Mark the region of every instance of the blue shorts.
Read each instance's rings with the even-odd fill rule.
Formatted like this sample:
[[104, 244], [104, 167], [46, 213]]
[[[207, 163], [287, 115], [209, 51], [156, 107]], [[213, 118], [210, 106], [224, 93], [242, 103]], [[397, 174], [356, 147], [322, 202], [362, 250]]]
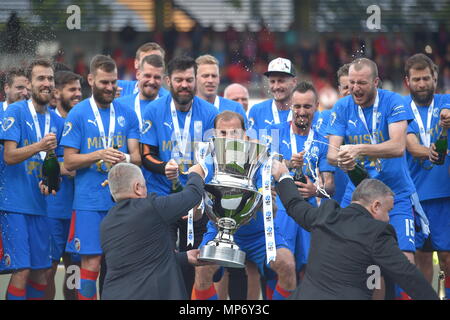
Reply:
[[[398, 246], [402, 251], [415, 252], [416, 247], [415, 242], [415, 227], [413, 209], [411, 200], [409, 196], [404, 196], [402, 197], [394, 197], [394, 205], [393, 209], [389, 213], [389, 222], [395, 229], [398, 241]], [[347, 207], [351, 202], [351, 195], [349, 196], [347, 192], [341, 203], [341, 207]]]
[[394, 198], [394, 205], [393, 209], [389, 213], [389, 222], [394, 228], [396, 232], [398, 241], [398, 246], [402, 251], [415, 252], [416, 245], [415, 244], [415, 229], [414, 216], [412, 204], [410, 197]]
[[43, 216], [17, 213], [0, 213], [1, 234], [3, 246], [3, 257], [0, 263], [0, 271], [24, 269], [31, 269], [33, 270], [51, 268], [50, 245], [51, 238], [48, 224], [47, 217]]
[[275, 225], [279, 230], [283, 230], [282, 235], [288, 244], [288, 249], [294, 253], [295, 260], [296, 266], [296, 271], [300, 271], [303, 266], [306, 265], [309, 252], [310, 242], [310, 234], [295, 222], [285, 211], [279, 208], [276, 214], [275, 221]]
[[108, 211], [92, 211], [74, 210], [72, 214], [69, 235], [66, 248], [67, 252], [80, 254], [81, 255], [101, 255], [103, 252], [100, 243], [100, 225]]
[[[59, 262], [64, 254], [69, 234], [70, 228], [71, 219], [66, 219], [50, 218], [49, 216], [48, 221], [51, 236], [51, 240], [50, 249], [52, 261], [56, 261]], [[76, 262], [80, 261], [80, 257], [76, 254], [70, 254], [72, 262]]]
[[[241, 250], [246, 253], [246, 259], [251, 261], [257, 265], [261, 276], [263, 276], [265, 268], [270, 266], [266, 262], [267, 258], [266, 253], [265, 237], [264, 230], [260, 230], [262, 232], [249, 235], [239, 236], [239, 234], [234, 234], [234, 240]], [[207, 225], [207, 232], [203, 235], [203, 239], [199, 247], [200, 248], [207, 244], [210, 241], [214, 239], [218, 232], [214, 224], [210, 220]], [[288, 243], [285, 240], [277, 228], [275, 226], [275, 241], [277, 249], [281, 248], [285, 248], [289, 249]]]
[[[429, 221], [432, 248], [437, 251], [450, 251], [450, 197], [443, 198], [421, 201], [422, 207]], [[425, 238], [421, 232], [419, 232], [416, 237], [417, 245], [418, 248], [422, 248], [424, 244]]]

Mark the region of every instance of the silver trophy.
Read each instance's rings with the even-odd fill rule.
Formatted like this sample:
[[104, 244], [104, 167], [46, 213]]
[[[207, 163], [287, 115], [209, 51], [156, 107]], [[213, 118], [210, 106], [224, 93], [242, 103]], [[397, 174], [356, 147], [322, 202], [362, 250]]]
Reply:
[[233, 235], [239, 227], [247, 223], [262, 206], [262, 194], [258, 192], [255, 181], [255, 174], [259, 168], [268, 158], [267, 147], [262, 144], [248, 141], [224, 138], [211, 138], [209, 149], [214, 165], [214, 172], [213, 179], [205, 187], [204, 203], [207, 215], [216, 225], [218, 232], [214, 240], [208, 242], [200, 251], [199, 259], [216, 263], [223, 266], [241, 268], [245, 267], [245, 253], [241, 251], [233, 240]]

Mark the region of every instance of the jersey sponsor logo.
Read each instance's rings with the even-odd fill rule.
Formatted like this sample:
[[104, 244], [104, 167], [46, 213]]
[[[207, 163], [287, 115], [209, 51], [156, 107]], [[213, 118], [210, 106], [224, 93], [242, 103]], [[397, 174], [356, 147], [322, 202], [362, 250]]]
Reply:
[[149, 131], [152, 126], [152, 122], [149, 120], [145, 120], [142, 127], [142, 134], [144, 134]]
[[5, 119], [4, 120], [2, 125], [3, 131], [7, 131], [10, 127], [11, 128], [15, 121], [16, 120], [12, 117], [9, 117]]
[[30, 127], [30, 130], [33, 130], [33, 124], [27, 121], [26, 120], [26, 124]]
[[167, 126], [171, 131], [172, 129], [172, 123], [164, 122], [163, 125]]
[[71, 122], [66, 122], [64, 126], [63, 134], [61, 135], [65, 136], [71, 131], [72, 127], [73, 126]]
[[117, 119], [118, 123], [121, 127], [124, 127], [125, 125], [125, 118], [123, 116], [119, 116]]
[[88, 121], [87, 119], [88, 123], [92, 123], [96, 128], [97, 126], [97, 124], [95, 120], [88, 119]]
[[290, 149], [290, 143], [283, 139], [282, 142], [283, 143], [287, 146], [288, 149]]
[[358, 121], [357, 118], [355, 121], [349, 120], [347, 121], [350, 123], [356, 128], [356, 125]]

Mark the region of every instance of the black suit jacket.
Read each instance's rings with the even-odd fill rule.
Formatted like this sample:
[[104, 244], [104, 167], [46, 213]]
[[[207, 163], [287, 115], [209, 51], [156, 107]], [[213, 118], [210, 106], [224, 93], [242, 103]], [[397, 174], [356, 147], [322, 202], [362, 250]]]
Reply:
[[169, 231], [169, 225], [175, 222], [189, 210], [201, 201], [204, 183], [198, 174], [192, 173], [183, 191], [166, 196], [157, 196], [153, 193], [144, 199], [128, 199], [120, 201], [110, 210], [101, 224], [100, 231], [101, 245], [105, 255], [106, 263], [108, 267], [103, 290], [102, 299], [140, 299], [159, 299], [163, 300], [172, 299], [188, 299], [179, 264], [181, 262], [187, 263], [186, 253], [176, 254], [173, 249]]
[[311, 244], [305, 276], [300, 286], [292, 296], [293, 299], [371, 299], [372, 293], [367, 284], [373, 284], [371, 277], [375, 272], [368, 267], [373, 265], [379, 266], [382, 273], [386, 275], [403, 289], [414, 299], [437, 299], [437, 294], [414, 265], [410, 263], [398, 246], [394, 228], [387, 223], [374, 219], [368, 211], [361, 205], [353, 203], [343, 210], [335, 200], [323, 201], [319, 208], [315, 208], [302, 198], [295, 185], [291, 179], [285, 179], [277, 185], [277, 191], [284, 206], [291, 217], [304, 228], [311, 233]]

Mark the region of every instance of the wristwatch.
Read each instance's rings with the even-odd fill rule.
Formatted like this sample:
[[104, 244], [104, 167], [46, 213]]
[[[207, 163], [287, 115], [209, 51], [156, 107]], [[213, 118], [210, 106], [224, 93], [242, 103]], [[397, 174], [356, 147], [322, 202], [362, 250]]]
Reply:
[[286, 172], [284, 173], [279, 177], [278, 182], [279, 184], [282, 180], [287, 179], [292, 179], [293, 181], [293, 177], [292, 177], [289, 172]]

